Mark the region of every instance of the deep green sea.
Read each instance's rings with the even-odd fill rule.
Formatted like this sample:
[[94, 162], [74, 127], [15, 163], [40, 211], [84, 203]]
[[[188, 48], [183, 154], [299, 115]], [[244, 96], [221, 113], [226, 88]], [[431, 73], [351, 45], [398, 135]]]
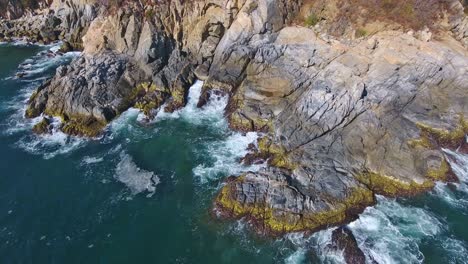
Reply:
[[[303, 234], [292, 234], [276, 239], [261, 238], [253, 234], [243, 221], [216, 221], [211, 210], [212, 201], [225, 178], [249, 170], [257, 170], [262, 166], [246, 167], [238, 162], [247, 152], [246, 147], [258, 137], [257, 133], [240, 134], [229, 130], [222, 114], [228, 98], [214, 96], [211, 102], [202, 109], [195, 108], [202, 83], [196, 83], [190, 90], [189, 103], [185, 108], [173, 114], [159, 113], [155, 121], [148, 124], [137, 110], [131, 109], [109, 125], [103, 137], [91, 139], [69, 137], [58, 131], [46, 136], [37, 136], [31, 133], [31, 127], [40, 120], [27, 120], [23, 118], [26, 101], [38, 85], [53, 74], [58, 66], [68, 63], [79, 54], [70, 52], [62, 56], [48, 55], [47, 50], [56, 50], [58, 46], [34, 46], [18, 43], [14, 44], [0, 44], [0, 263], [281, 263], [343, 263], [341, 253], [329, 249], [331, 228], [307, 237]], [[380, 197], [378, 205], [367, 209], [358, 220], [349, 225], [369, 262], [373, 260], [379, 263], [468, 263], [468, 156], [446, 151], [462, 183], [449, 186], [438, 184], [434, 192], [409, 200], [393, 200]], [[21, 79], [16, 78], [17, 73], [25, 74]]]

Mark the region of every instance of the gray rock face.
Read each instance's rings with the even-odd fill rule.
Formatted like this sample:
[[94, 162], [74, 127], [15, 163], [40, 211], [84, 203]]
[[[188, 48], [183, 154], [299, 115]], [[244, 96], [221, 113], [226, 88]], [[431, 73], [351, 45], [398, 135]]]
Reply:
[[[468, 114], [467, 94], [468, 86], [468, 54], [462, 43], [454, 41], [449, 37], [444, 41], [429, 41], [399, 32], [386, 31], [364, 40], [351, 41], [324, 40], [316, 36], [312, 30], [301, 27], [287, 27], [262, 35], [259, 27], [239, 15], [227, 32], [217, 48], [206, 87], [222, 86], [231, 91], [232, 95], [227, 115], [233, 128], [244, 130], [267, 130], [274, 145], [266, 148], [260, 141], [258, 155], [269, 157], [271, 166], [288, 169], [289, 180], [278, 181], [279, 173], [268, 169], [255, 174], [250, 173], [227, 183], [216, 200], [215, 208], [232, 217], [252, 217], [251, 221], [273, 233], [315, 229], [349, 220], [364, 207], [374, 202], [371, 192], [393, 196], [414, 194], [433, 187], [433, 180], [449, 180], [450, 170], [440, 148], [440, 139], [457, 142], [448, 144], [456, 147], [462, 143], [468, 130], [465, 118]], [[251, 21], [266, 21], [260, 17]]]
[[5, 0], [0, 0], [0, 18], [11, 20], [19, 18], [27, 14], [30, 15], [34, 13], [34, 10], [48, 8], [48, 1], [43, 0], [27, 1]]
[[123, 111], [127, 109], [131, 103], [125, 99], [130, 97], [134, 87], [145, 75], [129, 61], [127, 57], [109, 52], [106, 52], [97, 57], [87, 56], [83, 56], [76, 59], [68, 66], [62, 66], [58, 68], [56, 76], [44, 87], [40, 89], [33, 97], [30, 102], [30, 111], [38, 113], [44, 112], [50, 115], [65, 116], [65, 119], [76, 117], [90, 117], [103, 122], [108, 122]]
[[[59, 40], [64, 40], [70, 43], [71, 47], [77, 49], [81, 49], [81, 39], [92, 20], [94, 20], [98, 14], [93, 1], [70, 1], [72, 0], [63, 1], [55, 0], [51, 5], [50, 9], [46, 9], [38, 10], [39, 13], [30, 13], [24, 16], [19, 16], [14, 20], [0, 20], [0, 36], [5, 40], [11, 40], [11, 38], [20, 38], [31, 42], [48, 43]], [[39, 5], [45, 7], [44, 3]]]
[[[166, 106], [166, 111], [173, 111], [185, 105], [188, 88], [195, 80], [194, 70], [199, 66], [204, 65], [206, 78], [208, 78], [210, 65], [214, 59], [214, 54], [227, 28], [229, 28], [236, 14], [246, 15], [245, 11], [239, 13], [240, 9], [259, 14], [271, 20], [266, 27], [257, 23], [258, 30], [266, 32], [279, 29], [285, 22], [282, 17], [287, 15], [287, 9], [277, 12], [275, 1], [264, 2], [258, 8], [255, 1], [243, 2], [210, 1], [163, 3], [156, 7], [147, 6], [144, 10], [141, 6], [132, 3], [110, 14], [103, 12], [98, 13], [99, 7], [95, 5], [91, 6], [87, 1], [72, 1], [67, 4], [54, 3], [51, 19], [61, 18], [53, 28], [60, 27], [66, 28], [65, 32], [78, 32], [83, 35], [84, 56], [71, 64], [72, 69], [61, 68], [48, 88], [41, 90], [30, 104], [29, 115], [33, 116], [42, 112], [70, 116], [76, 115], [94, 118], [104, 122], [108, 122], [126, 108], [119, 109], [116, 103], [127, 95], [121, 91], [113, 88], [115, 83], [124, 75], [121, 60], [131, 61], [134, 68], [141, 73], [131, 85], [136, 86], [138, 81], [150, 81], [162, 91], [168, 91], [172, 95]], [[103, 72], [113, 63], [117, 64], [117, 70], [95, 76], [92, 73], [97, 70]], [[76, 98], [67, 94], [71, 92], [87, 96]], [[112, 52], [119, 60], [109, 59]], [[281, 18], [271, 19], [271, 15], [281, 15]], [[74, 37], [67, 35], [66, 39], [74, 42]], [[77, 74], [76, 78], [67, 78], [73, 74]], [[62, 86], [69, 87], [68, 89], [58, 89]]]
[[267, 159], [270, 167], [257, 173], [249, 173], [230, 180], [220, 192], [215, 202], [215, 209], [222, 215], [232, 217], [246, 217], [262, 232], [278, 234], [294, 231], [315, 230], [341, 224], [355, 218], [365, 207], [374, 204], [374, 193], [392, 196], [414, 194], [432, 187], [434, 180], [448, 180], [449, 168], [440, 147], [457, 147], [468, 132], [468, 97], [468, 54], [464, 41], [465, 15], [452, 23], [456, 29], [449, 34], [441, 34], [439, 40], [429, 37], [428, 32], [383, 31], [365, 39], [352, 40], [318, 36], [312, 29], [289, 25], [302, 5], [298, 1], [278, 0], [229, 0], [183, 1], [179, 0], [147, 7], [130, 3], [113, 13], [96, 12], [100, 8], [85, 1], [71, 1], [68, 8], [56, 3], [54, 14], [44, 23], [55, 29], [59, 23], [74, 36], [83, 36], [84, 53], [69, 66], [58, 69], [55, 77], [43, 86], [31, 100], [27, 115], [36, 116], [43, 112], [50, 115], [60, 115], [72, 122], [65, 130], [74, 133], [85, 123], [86, 131], [100, 128], [134, 103], [140, 92], [135, 87], [142, 82], [150, 83], [145, 90], [155, 92], [156, 102], [145, 102], [145, 112], [151, 107], [159, 107], [169, 94], [166, 110], [171, 111], [184, 106], [188, 89], [197, 77], [206, 80], [199, 106], [207, 101], [210, 89], [219, 89], [231, 95], [226, 114], [232, 128], [245, 131], [255, 130], [265, 132], [265, 137], [260, 140], [251, 160]]
[[[362, 251], [358, 246], [357, 242], [351, 230], [346, 227], [340, 227], [333, 231], [332, 236], [332, 243], [331, 248], [337, 251], [342, 251], [345, 259], [346, 263], [351, 264], [362, 264], [366, 263], [365, 255]], [[371, 262], [374, 263], [376, 262]]]

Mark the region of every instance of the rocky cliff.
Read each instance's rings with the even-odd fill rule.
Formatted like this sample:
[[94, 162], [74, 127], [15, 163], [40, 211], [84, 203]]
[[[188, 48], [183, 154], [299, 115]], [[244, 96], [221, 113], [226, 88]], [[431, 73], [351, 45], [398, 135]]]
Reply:
[[[359, 1], [229, 0], [121, 2], [121, 6], [112, 8], [100, 1], [55, 1], [45, 13], [2, 23], [4, 37], [25, 36], [35, 41], [62, 39], [72, 48], [83, 48], [83, 54], [70, 64], [57, 70], [56, 76], [40, 87], [30, 100], [26, 117], [36, 117], [42, 114], [62, 117], [62, 130], [70, 134], [96, 136], [114, 118], [130, 107], [138, 107], [150, 117], [161, 107], [173, 111], [185, 105], [188, 88], [197, 78], [205, 81], [199, 105], [204, 105], [212, 92], [222, 92], [231, 96], [225, 114], [234, 130], [263, 132], [253, 151], [245, 157], [244, 163], [266, 160], [270, 166], [258, 172], [230, 177], [214, 201], [214, 210], [219, 217], [246, 218], [259, 232], [273, 234], [296, 231], [313, 231], [345, 223], [355, 218], [366, 207], [375, 203], [375, 193], [390, 196], [413, 195], [432, 188], [435, 181], [455, 181], [442, 150], [446, 148], [466, 151], [468, 104], [468, 21], [461, 2], [454, 0], [435, 1], [430, 12], [410, 1], [403, 10], [400, 5], [369, 6]], [[353, 15], [337, 16], [352, 7]], [[386, 8], [386, 12], [369, 13], [376, 8]]]

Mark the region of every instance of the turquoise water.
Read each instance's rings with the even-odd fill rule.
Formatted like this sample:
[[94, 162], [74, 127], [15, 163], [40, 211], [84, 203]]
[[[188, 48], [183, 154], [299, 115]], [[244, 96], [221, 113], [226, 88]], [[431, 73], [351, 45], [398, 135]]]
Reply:
[[[200, 91], [200, 82], [191, 88], [188, 107], [174, 114], [162, 114], [151, 124], [141, 122], [142, 116], [132, 109], [112, 123], [100, 139], [71, 138], [58, 132], [47, 136], [35, 136], [29, 131], [37, 120], [25, 120], [22, 116], [27, 99], [40, 82], [54, 73], [56, 67], [69, 61], [79, 54], [69, 53], [64, 56], [49, 57], [43, 52], [57, 47], [44, 47], [2, 44], [0, 48], [0, 263], [258, 263], [341, 263], [340, 253], [327, 250], [331, 230], [326, 230], [307, 237], [301, 234], [293, 234], [277, 239], [259, 238], [248, 231], [243, 222], [223, 222], [212, 218], [211, 203], [225, 177], [247, 170], [256, 170], [260, 167], [245, 167], [239, 164], [239, 159], [246, 154], [246, 147], [259, 136], [253, 132], [243, 135], [229, 130], [222, 114], [227, 98], [216, 97], [203, 109], [197, 109], [194, 104]], [[468, 192], [465, 183], [453, 188], [441, 185], [432, 193], [410, 200], [395, 201], [380, 197], [377, 207], [367, 209], [360, 219], [350, 225], [361, 247], [367, 255], [382, 263], [467, 263], [468, 219]], [[22, 79], [14, 78], [17, 72], [26, 73]], [[468, 162], [459, 168], [462, 174], [464, 169]]]

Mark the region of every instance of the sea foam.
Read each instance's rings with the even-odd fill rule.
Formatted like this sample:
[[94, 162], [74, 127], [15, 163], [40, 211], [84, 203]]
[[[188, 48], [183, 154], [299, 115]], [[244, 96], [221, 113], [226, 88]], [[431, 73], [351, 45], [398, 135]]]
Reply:
[[242, 172], [247, 171], [258, 171], [265, 164], [246, 166], [240, 163], [240, 159], [248, 153], [247, 149], [249, 144], [256, 142], [258, 134], [254, 132], [250, 132], [243, 135], [239, 133], [234, 133], [229, 136], [225, 140], [212, 142], [208, 144], [208, 155], [215, 160], [212, 164], [201, 164], [195, 167], [193, 170], [194, 175], [199, 178], [202, 183], [206, 182], [210, 180], [218, 179], [220, 175], [226, 176], [233, 175], [238, 175]]
[[166, 113], [164, 110], [164, 106], [160, 109], [156, 116], [155, 122], [163, 120], [181, 118], [190, 123], [198, 125], [208, 125], [214, 127], [227, 129], [227, 123], [224, 117], [224, 111], [227, 105], [228, 100], [228, 96], [222, 95], [212, 94], [207, 104], [202, 107], [197, 107], [198, 102], [202, 92], [203, 82], [201, 81], [196, 81], [189, 90], [187, 105], [183, 108], [171, 113]]
[[117, 165], [115, 172], [115, 179], [125, 184], [130, 190], [133, 196], [134, 195], [144, 192], [148, 192], [148, 197], [152, 196], [156, 190], [156, 185], [158, 185], [160, 181], [159, 177], [152, 172], [140, 169], [134, 162], [131, 156], [125, 153], [126, 152], [121, 152], [120, 157], [120, 161]]
[[443, 230], [443, 224], [433, 215], [424, 209], [402, 205], [394, 200], [378, 196], [378, 204], [374, 207], [369, 207], [360, 215], [359, 219], [349, 224], [350, 227], [360, 247], [365, 254], [368, 260], [373, 260], [380, 264], [401, 263], [423, 263], [424, 257], [419, 248], [419, 244], [422, 239], [436, 236]]
[[[39, 135], [34, 135], [30, 132], [34, 125], [41, 121], [42, 117], [31, 119], [23, 117], [27, 107], [28, 99], [40, 83], [40, 81], [47, 78], [52, 72], [53, 68], [66, 63], [80, 53], [72, 52], [61, 55], [57, 54], [53, 55], [59, 44], [49, 45], [49, 51], [43, 51], [29, 59], [25, 60], [18, 68], [18, 71], [25, 75], [22, 78], [14, 81], [21, 83], [23, 87], [19, 92], [19, 94], [3, 106], [6, 111], [12, 111], [11, 117], [0, 125], [6, 128], [1, 132], [7, 135], [12, 135], [23, 134], [15, 145], [20, 148], [30, 153], [41, 155], [46, 159], [54, 158], [56, 155], [68, 153], [79, 148], [84, 145], [85, 140], [77, 137], [71, 137], [58, 130], [59, 123], [59, 119], [53, 119], [53, 128], [51, 134]], [[17, 43], [15, 45], [22, 45]]]

